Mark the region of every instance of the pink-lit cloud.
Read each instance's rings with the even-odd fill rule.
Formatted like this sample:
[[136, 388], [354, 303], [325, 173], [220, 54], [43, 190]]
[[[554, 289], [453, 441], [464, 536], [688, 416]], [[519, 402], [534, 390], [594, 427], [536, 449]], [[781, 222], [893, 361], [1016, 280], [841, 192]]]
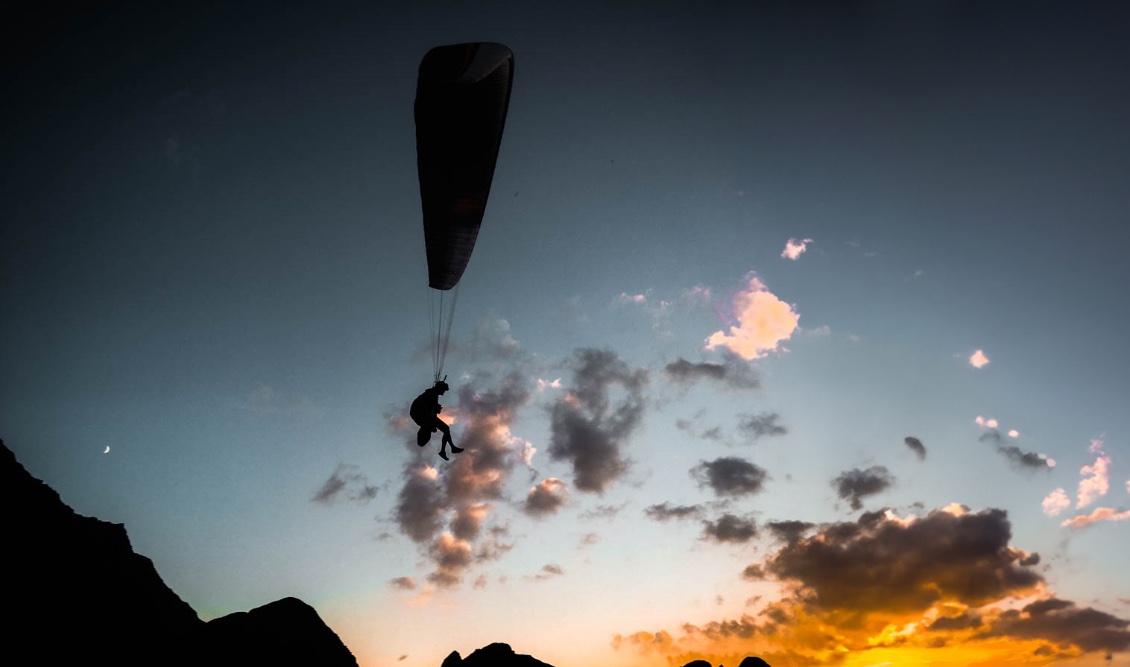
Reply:
[[794, 238], [790, 238], [780, 256], [794, 261], [798, 259], [800, 255], [806, 251], [806, 247], [808, 243], [812, 243], [814, 239], [808, 238], [799, 241]]
[[1106, 521], [1123, 521], [1130, 520], [1130, 510], [1124, 510], [1120, 511], [1107, 507], [1100, 507], [1095, 509], [1088, 515], [1080, 515], [1063, 521], [1061, 525], [1067, 527], [1076, 528], [1080, 528], [1094, 523]]
[[568, 502], [569, 494], [567, 485], [558, 478], [547, 478], [529, 490], [523, 510], [530, 515], [539, 517], [554, 514]]
[[985, 418], [981, 416], [977, 416], [975, 419], [975, 423], [980, 426], [988, 428], [993, 429], [997, 428], [999, 424], [997, 419], [989, 418]]
[[729, 327], [728, 333], [724, 331], [715, 332], [706, 340], [705, 349], [724, 348], [746, 360], [761, 358], [780, 348], [780, 343], [788, 339], [798, 327], [799, 316], [793, 307], [772, 294], [761, 280], [755, 276], [750, 278], [747, 289], [736, 294], [733, 300], [733, 312], [738, 324]]
[[981, 368], [990, 363], [990, 359], [986, 356], [982, 350], [978, 349], [968, 359], [969, 363], [976, 368]]
[[1109, 488], [1109, 469], [1111, 462], [1110, 457], [1105, 454], [1102, 449], [1103, 443], [1101, 439], [1093, 439], [1089, 450], [1098, 455], [1093, 465], [1081, 467], [1080, 473], [1083, 477], [1079, 483], [1077, 494], [1076, 508], [1080, 509], [1089, 505], [1108, 492]]
[[1058, 515], [1071, 506], [1071, 502], [1063, 488], [1058, 488], [1043, 499], [1042, 504], [1043, 511], [1048, 517], [1053, 517]]

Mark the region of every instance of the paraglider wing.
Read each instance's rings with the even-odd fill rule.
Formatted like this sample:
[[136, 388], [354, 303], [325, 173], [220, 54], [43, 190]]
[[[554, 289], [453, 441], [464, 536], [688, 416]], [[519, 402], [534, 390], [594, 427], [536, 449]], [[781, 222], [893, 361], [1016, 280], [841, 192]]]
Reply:
[[430, 287], [439, 290], [448, 290], [455, 286], [463, 275], [476, 241], [489, 194], [509, 102], [513, 70], [513, 55], [507, 47], [493, 43], [470, 43], [436, 47], [426, 54], [420, 65], [415, 103], [417, 158]]

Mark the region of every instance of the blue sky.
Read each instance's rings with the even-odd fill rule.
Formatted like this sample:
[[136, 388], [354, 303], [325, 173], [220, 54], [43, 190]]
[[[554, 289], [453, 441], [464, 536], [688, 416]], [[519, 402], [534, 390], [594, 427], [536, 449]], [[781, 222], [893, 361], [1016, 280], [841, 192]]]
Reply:
[[[313, 605], [365, 665], [438, 664], [446, 653], [503, 641], [553, 664], [664, 664], [758, 652], [785, 666], [802, 659], [876, 665], [902, 651], [925, 664], [1099, 664], [1109, 649], [1125, 665], [1130, 589], [1122, 556], [1130, 545], [1126, 326], [1128, 171], [1126, 11], [1114, 6], [1038, 3], [615, 5], [431, 4], [412, 7], [340, 5], [331, 10], [257, 4], [166, 12], [131, 4], [78, 12], [69, 24], [32, 23], [4, 66], [0, 414], [5, 444], [80, 513], [126, 524], [135, 550], [152, 558], [167, 583], [207, 619], [295, 594]], [[478, 40], [502, 41], [516, 54], [514, 93], [482, 233], [462, 284], [446, 371], [454, 382], [443, 404], [466, 454], [446, 464], [402, 426], [411, 399], [429, 384], [428, 300], [411, 109], [418, 62], [432, 45]], [[1012, 583], [963, 595], [944, 586], [951, 566], [887, 546], [897, 558], [922, 557], [920, 588], [941, 591], [925, 604], [883, 607], [802, 572], [812, 547], [851, 527], [862, 532], [825, 571], [846, 583], [857, 547], [924, 526], [943, 536], [977, 528], [1003, 544], [992, 572]], [[715, 334], [744, 336], [758, 316], [780, 328], [750, 353], [706, 343]], [[865, 621], [841, 628], [833, 652], [802, 639], [813, 618], [832, 628], [850, 610]], [[1087, 608], [1093, 634], [1056, 635], [1042, 621], [1066, 626]], [[776, 617], [788, 618], [795, 635], [769, 631]], [[819, 603], [804, 607], [792, 591], [813, 591]], [[783, 532], [787, 520], [804, 524], [794, 541]], [[726, 621], [757, 630], [727, 635]]]

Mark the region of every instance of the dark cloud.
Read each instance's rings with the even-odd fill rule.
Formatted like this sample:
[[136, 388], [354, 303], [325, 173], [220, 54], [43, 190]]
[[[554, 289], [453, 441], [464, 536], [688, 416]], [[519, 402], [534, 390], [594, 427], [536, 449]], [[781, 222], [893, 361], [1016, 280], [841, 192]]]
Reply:
[[[799, 664], [825, 664], [819, 656], [838, 645], [865, 651], [883, 629], [922, 619], [929, 612], [940, 614], [914, 634], [891, 638], [894, 643], [915, 643], [922, 647], [942, 648], [957, 640], [967, 644], [990, 639], [990, 646], [1000, 646], [1000, 638], [1033, 641], [1045, 655], [1074, 656], [1080, 651], [1109, 653], [1130, 649], [1130, 620], [1055, 598], [1040, 600], [1020, 609], [1001, 610], [995, 603], [1022, 598], [1045, 588], [1046, 582], [1034, 567], [1039, 558], [1009, 545], [1011, 526], [1004, 510], [989, 509], [974, 513], [953, 504], [922, 517], [903, 519], [888, 511], [866, 513], [857, 521], [823, 525], [816, 534], [791, 541], [767, 558], [744, 569], [742, 577], [753, 582], [774, 578], [792, 591], [784, 599], [770, 603], [758, 616], [683, 627], [689, 640], [699, 635], [715, 642], [732, 638], [755, 639], [768, 645], [789, 646], [801, 652], [787, 662]], [[771, 650], [758, 653], [772, 656]]]
[[443, 490], [438, 481], [438, 473], [435, 469], [419, 461], [414, 461], [406, 465], [404, 483], [398, 495], [398, 500], [395, 512], [397, 521], [401, 529], [409, 538], [418, 543], [428, 542], [441, 529], [443, 516], [446, 505]]
[[686, 385], [691, 385], [703, 379], [720, 382], [731, 388], [740, 389], [756, 389], [760, 387], [760, 378], [749, 363], [735, 356], [728, 355], [724, 363], [720, 364], [705, 362], [694, 363], [682, 358], [668, 364], [664, 369], [668, 378], [675, 382]]
[[[639, 424], [645, 407], [643, 392], [648, 380], [647, 369], [631, 369], [612, 352], [592, 349], [582, 349], [577, 351], [572, 363], [574, 378], [572, 388], [556, 401], [551, 410], [551, 443], [548, 449], [549, 456], [556, 461], [568, 461], [573, 467], [575, 489], [583, 491], [601, 493], [627, 471], [628, 463], [621, 451], [625, 440]], [[611, 395], [613, 388], [624, 390], [618, 400], [613, 402]]]
[[650, 518], [657, 521], [680, 520], [691, 518], [697, 518], [701, 513], [702, 509], [700, 505], [674, 505], [664, 502], [664, 503], [652, 505], [645, 509], [644, 513]]
[[747, 460], [735, 457], [724, 457], [709, 462], [703, 461], [689, 472], [697, 480], [700, 486], [710, 486], [718, 496], [742, 496], [756, 493], [762, 490], [764, 483], [768, 476], [765, 470]]
[[816, 525], [811, 523], [793, 520], [786, 521], [772, 521], [767, 523], [766, 526], [776, 539], [786, 543], [792, 543], [800, 539], [809, 530]]
[[903, 521], [884, 512], [865, 513], [858, 521], [829, 524], [819, 534], [786, 545], [762, 564], [764, 571], [780, 579], [800, 583], [810, 595], [807, 599], [813, 605], [825, 610], [920, 612], [945, 599], [978, 606], [1010, 596], [1026, 595], [1043, 582], [1041, 575], [1022, 563], [1028, 554], [1008, 546], [1012, 530], [1004, 510], [990, 509], [975, 513], [950, 508], [931, 511], [926, 517]]
[[453, 534], [444, 532], [431, 543], [428, 554], [435, 564], [435, 570], [428, 576], [428, 580], [440, 588], [446, 588], [453, 587], [461, 581], [461, 574], [473, 561], [472, 547], [469, 541], [457, 538]]
[[850, 501], [851, 509], [856, 510], [862, 509], [862, 498], [882, 492], [893, 484], [894, 479], [884, 466], [873, 466], [865, 470], [855, 469], [844, 472], [832, 482], [840, 498]]
[[564, 482], [556, 478], [547, 478], [532, 488], [528, 494], [523, 509], [528, 515], [540, 517], [556, 513], [568, 500], [568, 490]]
[[927, 452], [925, 447], [921, 440], [916, 437], [910, 436], [904, 437], [904, 443], [912, 450], [913, 450], [920, 460], [925, 460]]
[[392, 579], [389, 583], [391, 587], [401, 590], [411, 591], [416, 589], [417, 585], [415, 581], [412, 577], [404, 576]]
[[738, 430], [749, 439], [757, 439], [766, 436], [787, 435], [787, 428], [776, 423], [780, 416], [776, 413], [765, 412], [757, 415], [744, 414], [739, 416]]
[[1130, 621], [1090, 608], [1079, 608], [1072, 602], [1055, 598], [1032, 602], [1021, 610], [1009, 610], [1003, 613], [982, 636], [1048, 640], [1058, 644], [1075, 646], [1086, 652], [1097, 651], [1111, 652], [1130, 650]]
[[751, 518], [745, 518], [727, 513], [715, 521], [708, 520], [703, 522], [704, 526], [703, 538], [722, 543], [745, 543], [757, 536], [756, 522]]
[[998, 451], [1004, 455], [1014, 464], [1020, 468], [1043, 469], [1049, 469], [1050, 467], [1045, 457], [1033, 452], [1025, 452], [1015, 445], [998, 447]]
[[344, 500], [364, 504], [376, 497], [378, 491], [377, 487], [368, 483], [367, 477], [357, 471], [357, 466], [344, 464], [339, 464], [337, 468], [315, 494], [312, 499], [313, 502], [329, 505], [333, 504], [339, 500]]
[[1041, 454], [1030, 452], [1025, 452], [1015, 445], [1007, 445], [1005, 437], [997, 429], [992, 429], [983, 433], [978, 440], [982, 442], [989, 442], [996, 445], [997, 451], [1004, 456], [1017, 468], [1030, 470], [1051, 469], [1047, 457]]
[[941, 617], [932, 622], [928, 627], [930, 630], [941, 631], [947, 631], [969, 629], [974, 629], [982, 626], [982, 618], [978, 613], [963, 612], [955, 616]]

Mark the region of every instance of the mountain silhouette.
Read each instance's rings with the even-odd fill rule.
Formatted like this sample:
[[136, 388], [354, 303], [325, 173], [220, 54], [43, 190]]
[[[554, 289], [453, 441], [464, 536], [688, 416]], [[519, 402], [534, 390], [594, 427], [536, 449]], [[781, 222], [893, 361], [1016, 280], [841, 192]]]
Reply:
[[235, 666], [273, 664], [357, 667], [354, 657], [313, 608], [292, 597], [253, 609], [205, 622], [163, 582], [150, 559], [134, 552], [124, 526], [77, 514], [48, 485], [29, 474], [0, 439], [0, 502], [4, 508], [3, 533], [6, 565], [5, 602], [10, 614], [5, 626], [5, 653], [30, 664], [112, 664], [126, 666], [155, 664]]
[[[768, 663], [759, 657], [749, 656], [742, 660], [738, 667], [771, 667]], [[685, 664], [681, 667], [713, 667], [708, 661], [699, 659]]]
[[[178, 667], [238, 667], [270, 664], [327, 667], [358, 667], [354, 656], [311, 606], [293, 596], [205, 622], [163, 582], [150, 559], [134, 552], [124, 526], [75, 513], [50, 486], [29, 474], [0, 439], [0, 497], [6, 564], [5, 601], [10, 614], [5, 626], [5, 652], [29, 664], [112, 664], [122, 667], [146, 666], [156, 663]], [[529, 655], [518, 654], [506, 643], [492, 643], [463, 657], [453, 650], [439, 667], [554, 667]], [[746, 657], [738, 667], [770, 667], [761, 658]], [[712, 667], [707, 661], [697, 660], [683, 667]]]
[[524, 654], [518, 654], [506, 643], [493, 643], [489, 645], [474, 651], [465, 658], [461, 658], [457, 651], [452, 651], [442, 663], [440, 667], [552, 667], [551, 665]]

